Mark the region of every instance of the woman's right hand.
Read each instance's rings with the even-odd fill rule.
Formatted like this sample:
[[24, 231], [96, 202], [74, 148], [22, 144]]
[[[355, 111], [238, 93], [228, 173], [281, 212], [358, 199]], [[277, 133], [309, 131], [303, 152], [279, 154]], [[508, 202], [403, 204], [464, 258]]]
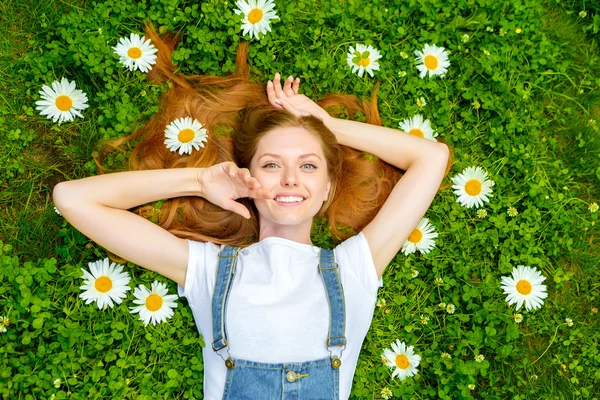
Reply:
[[249, 169], [245, 168], [239, 168], [233, 161], [227, 161], [212, 166], [208, 168], [202, 168], [198, 170], [198, 180], [201, 190], [201, 196], [224, 209], [232, 211], [241, 215], [246, 218], [250, 218], [250, 211], [243, 205], [235, 201], [236, 199], [246, 197], [261, 199], [274, 199], [275, 195], [262, 188], [256, 179], [251, 176]]

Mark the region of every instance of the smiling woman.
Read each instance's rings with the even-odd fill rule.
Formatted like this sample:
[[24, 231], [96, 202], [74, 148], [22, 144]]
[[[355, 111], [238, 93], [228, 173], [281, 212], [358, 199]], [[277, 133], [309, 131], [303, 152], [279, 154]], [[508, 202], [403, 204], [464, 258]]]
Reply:
[[[280, 398], [289, 391], [303, 398], [348, 399], [359, 354], [372, 319], [378, 288], [383, 287], [382, 272], [404, 243], [429, 206], [452, 162], [445, 145], [381, 126], [374, 101], [360, 105], [354, 96], [331, 95], [318, 104], [298, 93], [299, 81], [289, 77], [282, 88], [278, 75], [265, 86], [249, 82], [246, 63], [247, 42], [238, 47], [237, 70], [243, 73], [226, 77], [176, 75], [170, 57], [177, 40], [169, 36], [160, 39], [150, 26], [146, 32], [158, 49], [157, 63], [148, 76], [158, 82], [171, 81], [173, 85], [161, 100], [159, 112], [132, 136], [106, 143], [96, 160], [100, 167], [107, 148], [112, 149], [139, 137], [129, 160], [129, 171], [86, 178], [64, 184], [55, 190], [55, 202], [67, 220], [91, 238], [114, 253], [177, 282], [180, 295], [187, 298], [199, 330], [211, 347], [203, 347], [205, 399], [244, 398], [260, 399]], [[336, 247], [330, 250], [312, 245], [311, 234], [314, 217], [326, 216]], [[159, 228], [144, 219], [153, 206], [137, 207], [134, 215], [125, 209], [167, 198], [159, 213]], [[365, 114], [368, 123], [338, 120], [325, 109], [335, 106], [345, 106], [351, 119], [356, 111]], [[231, 126], [231, 137], [217, 137], [213, 132], [220, 123]], [[362, 152], [374, 154], [379, 158], [372, 162]]]
[[[321, 154], [331, 176], [331, 195], [321, 207], [315, 217], [326, 217], [335, 242], [343, 240], [357, 233], [372, 220], [403, 174], [402, 170], [381, 160], [370, 157], [351, 147], [340, 145], [336, 137], [320, 118], [311, 115], [299, 118], [270, 102], [263, 84], [250, 82], [247, 65], [248, 42], [239, 44], [236, 61], [238, 74], [227, 76], [186, 76], [175, 72], [176, 68], [171, 62], [171, 53], [179, 39], [170, 35], [159, 37], [152, 27], [148, 27], [146, 35], [158, 49], [157, 63], [147, 75], [156, 82], [170, 81], [175, 85], [163, 96], [159, 112], [146, 125], [130, 136], [103, 143], [95, 160], [101, 174], [108, 172], [101, 165], [107, 153], [135, 139], [141, 139], [130, 155], [129, 171], [186, 167], [206, 168], [222, 162], [233, 161], [240, 168], [250, 168], [252, 157], [256, 154], [260, 140], [269, 130], [295, 128], [312, 132], [320, 143]], [[219, 207], [204, 198], [196, 196], [166, 199], [158, 215], [158, 225], [181, 238], [245, 247], [259, 241], [259, 214], [254, 200], [245, 196], [236, 200], [250, 212], [252, 218], [248, 219], [233, 211]], [[165, 127], [173, 121], [187, 116], [202, 123], [209, 134], [202, 149], [181, 156], [165, 147]], [[318, 105], [324, 109], [343, 107], [351, 120], [357, 112], [366, 116], [366, 123], [381, 126], [381, 121], [373, 102], [359, 102], [356, 96], [335, 94], [324, 98]], [[142, 205], [132, 211], [147, 218], [157, 213], [152, 205]], [[231, 136], [215, 136], [214, 131], [230, 126]], [[124, 261], [112, 255], [114, 261]], [[283, 166], [270, 167], [277, 170]]]

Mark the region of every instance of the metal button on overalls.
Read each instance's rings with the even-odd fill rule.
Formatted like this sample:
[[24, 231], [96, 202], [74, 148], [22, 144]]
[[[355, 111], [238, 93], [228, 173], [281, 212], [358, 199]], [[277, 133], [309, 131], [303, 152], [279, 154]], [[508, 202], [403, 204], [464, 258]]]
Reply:
[[297, 379], [296, 374], [294, 371], [289, 371], [286, 376], [288, 381], [290, 382], [294, 382]]

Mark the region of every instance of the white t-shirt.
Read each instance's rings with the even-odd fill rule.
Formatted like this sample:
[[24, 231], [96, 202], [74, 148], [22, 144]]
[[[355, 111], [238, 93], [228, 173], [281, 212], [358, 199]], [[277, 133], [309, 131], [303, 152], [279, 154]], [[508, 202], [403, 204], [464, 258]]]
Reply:
[[[320, 248], [278, 237], [268, 237], [239, 251], [235, 275], [229, 296], [226, 315], [226, 331], [231, 357], [259, 362], [270, 363], [303, 362], [330, 356], [325, 343], [329, 327], [329, 308], [324, 285], [318, 268]], [[335, 246], [334, 253], [345, 296], [346, 323], [345, 330], [347, 345], [342, 354], [340, 372], [340, 400], [348, 399], [360, 350], [371, 323], [379, 287], [383, 286], [382, 279], [378, 279], [370, 250], [365, 235], [361, 232]], [[219, 251], [225, 246], [189, 240], [189, 257], [184, 289], [178, 284], [178, 295], [186, 297], [206, 347], [202, 348], [204, 364], [204, 398], [208, 400], [222, 400], [227, 369], [222, 358], [212, 349], [212, 297], [215, 285]], [[342, 347], [332, 346], [333, 354], [338, 356]], [[227, 352], [225, 347], [218, 352], [226, 359]]]

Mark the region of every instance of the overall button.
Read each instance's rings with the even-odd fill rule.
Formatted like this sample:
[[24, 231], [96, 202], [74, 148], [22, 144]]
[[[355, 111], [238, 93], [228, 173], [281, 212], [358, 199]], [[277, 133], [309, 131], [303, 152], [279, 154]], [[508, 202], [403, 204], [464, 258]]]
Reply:
[[286, 376], [287, 380], [290, 382], [294, 382], [297, 378], [296, 373], [293, 371], [289, 371]]

